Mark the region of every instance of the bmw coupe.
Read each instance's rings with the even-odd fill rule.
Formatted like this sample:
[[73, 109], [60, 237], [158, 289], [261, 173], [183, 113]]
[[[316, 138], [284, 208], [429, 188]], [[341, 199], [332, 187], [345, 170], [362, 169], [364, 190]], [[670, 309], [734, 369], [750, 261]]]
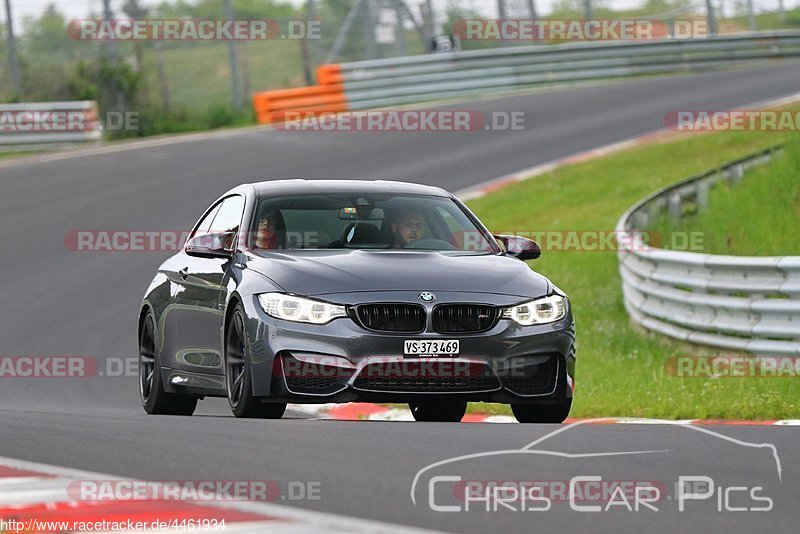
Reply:
[[574, 388], [575, 326], [567, 294], [525, 264], [542, 253], [535, 241], [512, 235], [492, 235], [462, 201], [440, 188], [403, 182], [340, 180], [279, 180], [237, 186], [217, 199], [196, 222], [183, 249], [160, 266], [141, 303], [138, 321], [140, 397], [147, 414], [191, 415], [203, 397], [225, 397], [236, 417], [281, 418], [288, 403], [339, 403], [359, 401], [408, 404], [417, 421], [461, 421], [469, 402], [509, 403], [517, 421], [558, 423], [568, 417]]

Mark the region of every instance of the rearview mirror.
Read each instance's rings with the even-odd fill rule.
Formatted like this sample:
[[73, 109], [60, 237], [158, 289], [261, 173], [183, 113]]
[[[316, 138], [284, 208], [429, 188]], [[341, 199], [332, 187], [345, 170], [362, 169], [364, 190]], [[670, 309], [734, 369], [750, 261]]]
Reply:
[[236, 236], [236, 232], [226, 232], [222, 233], [215, 233], [196, 235], [188, 241], [185, 247], [186, 254], [192, 256], [210, 258], [228, 258], [232, 256], [233, 252], [233, 246]]
[[524, 261], [538, 259], [541, 255], [541, 249], [536, 241], [524, 237], [509, 235], [494, 235], [495, 238], [502, 243], [508, 255]]
[[367, 220], [380, 221], [384, 219], [385, 215], [383, 209], [379, 208], [351, 207], [344, 207], [339, 210], [338, 218], [341, 220]]

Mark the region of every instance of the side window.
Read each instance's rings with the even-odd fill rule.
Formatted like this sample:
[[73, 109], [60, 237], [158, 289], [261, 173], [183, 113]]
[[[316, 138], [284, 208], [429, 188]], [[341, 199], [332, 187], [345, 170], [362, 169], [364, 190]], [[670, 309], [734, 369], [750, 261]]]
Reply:
[[217, 214], [222, 203], [221, 202], [216, 204], [212, 210], [206, 215], [203, 218], [198, 225], [191, 237], [198, 235], [208, 234], [211, 226], [211, 224]]
[[449, 242], [460, 250], [466, 251], [485, 252], [490, 252], [493, 250], [490, 243], [486, 239], [477, 229], [466, 229], [473, 227], [464, 213], [458, 210], [454, 204], [451, 210], [441, 207], [437, 207], [437, 214], [441, 216], [447, 227], [450, 233], [448, 237]]
[[452, 233], [463, 230], [463, 228], [448, 211], [441, 207], [437, 207], [437, 212], [443, 219]]
[[238, 195], [226, 198], [222, 203], [210, 227], [210, 233], [237, 232], [243, 215], [245, 201], [243, 197]]

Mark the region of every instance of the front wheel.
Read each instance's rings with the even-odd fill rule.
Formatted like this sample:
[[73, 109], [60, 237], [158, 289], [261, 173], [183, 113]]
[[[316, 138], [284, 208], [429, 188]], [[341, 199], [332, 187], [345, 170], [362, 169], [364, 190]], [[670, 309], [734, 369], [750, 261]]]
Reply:
[[460, 422], [465, 414], [467, 406], [467, 401], [440, 400], [426, 401], [415, 401], [408, 403], [413, 416], [416, 421], [437, 422]]
[[139, 388], [140, 396], [144, 410], [149, 414], [179, 415], [190, 416], [194, 413], [197, 402], [197, 397], [165, 392], [163, 386], [160, 361], [156, 349], [156, 335], [155, 320], [153, 312], [149, 310], [140, 328], [139, 337]]
[[567, 399], [556, 404], [511, 404], [511, 408], [514, 415], [518, 422], [523, 423], [561, 423], [566, 419], [570, 412], [572, 399]]
[[286, 403], [262, 403], [260, 399], [252, 395], [252, 387], [251, 362], [244, 325], [244, 317], [241, 307], [237, 304], [228, 327], [225, 356], [225, 363], [227, 394], [230, 408], [234, 416], [240, 418], [257, 418], [278, 419], [282, 417], [286, 409]]

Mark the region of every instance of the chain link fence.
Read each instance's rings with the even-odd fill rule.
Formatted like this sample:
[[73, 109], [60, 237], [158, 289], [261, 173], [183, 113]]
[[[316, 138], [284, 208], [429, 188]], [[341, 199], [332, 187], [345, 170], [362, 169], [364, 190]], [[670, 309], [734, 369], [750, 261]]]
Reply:
[[[678, 18], [704, 19], [707, 7], [705, 0], [558, 0], [546, 4], [540, 0], [196, 0], [189, 2], [167, 1], [159, 4], [145, 0], [107, 0], [107, 12], [98, 1], [93, 12], [69, 2], [52, 4], [36, 17], [29, 17], [15, 28], [15, 39], [10, 40], [6, 19], [0, 46], [0, 102], [34, 101], [97, 100], [102, 111], [140, 112], [142, 131], [137, 135], [218, 127], [252, 120], [248, 99], [254, 92], [313, 84], [316, 65], [427, 54], [455, 48], [465, 50], [546, 43], [496, 39], [459, 40], [458, 21], [537, 18], [578, 19], [590, 16], [599, 19], [646, 17], [668, 21]], [[121, 42], [77, 39], [68, 30], [73, 19], [206, 19], [225, 20], [271, 19], [283, 28], [292, 21], [316, 21], [318, 38], [297, 38], [235, 41], [143, 40]], [[800, 9], [783, 9], [781, 0], [753, 0], [755, 19], [759, 29], [800, 27]], [[726, 18], [720, 21], [720, 31], [747, 31], [749, 22], [747, 0], [708, 0]], [[9, 46], [14, 43], [18, 76], [13, 76]], [[25, 0], [7, 0], [12, 10]]]

